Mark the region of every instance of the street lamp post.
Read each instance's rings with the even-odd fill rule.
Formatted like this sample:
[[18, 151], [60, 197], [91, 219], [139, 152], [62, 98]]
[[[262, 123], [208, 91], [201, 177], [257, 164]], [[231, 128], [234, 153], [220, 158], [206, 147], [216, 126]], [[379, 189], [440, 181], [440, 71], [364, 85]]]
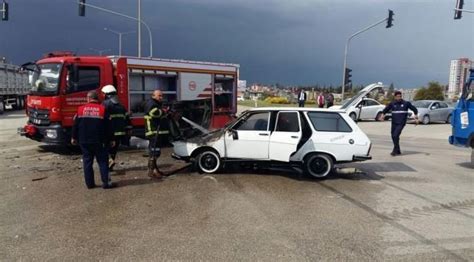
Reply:
[[344, 96], [346, 81], [346, 77], [347, 59], [348, 47], [351, 40], [351, 39], [360, 34], [386, 21], [387, 21], [387, 28], [391, 27], [392, 26], [393, 16], [393, 11], [389, 10], [389, 17], [383, 19], [371, 25], [370, 25], [363, 29], [351, 35], [348, 39], [345, 46], [344, 59], [343, 77], [342, 84], [342, 93], [341, 100], [344, 100]]
[[122, 35], [133, 33], [136, 31], [122, 32], [120, 32], [113, 30], [109, 28], [104, 28], [105, 31], [108, 31], [115, 34], [119, 36], [119, 56], [123, 55], [122, 54]]

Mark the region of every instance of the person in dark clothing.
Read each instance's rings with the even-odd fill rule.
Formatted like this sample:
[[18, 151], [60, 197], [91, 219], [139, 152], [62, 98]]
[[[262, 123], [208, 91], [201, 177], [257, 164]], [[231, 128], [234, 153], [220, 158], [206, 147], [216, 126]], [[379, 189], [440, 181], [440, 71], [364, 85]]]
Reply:
[[326, 99], [326, 104], [327, 108], [329, 108], [333, 106], [334, 104], [334, 97], [332, 93], [328, 93]]
[[392, 118], [391, 116], [392, 121], [391, 130], [391, 135], [394, 147], [391, 153], [392, 156], [400, 155], [401, 153], [399, 142], [401, 133], [406, 123], [408, 116], [408, 109], [412, 109], [416, 123], [417, 125], [419, 121], [418, 118], [418, 109], [409, 102], [402, 99], [402, 95], [400, 91], [396, 91], [394, 94], [394, 101], [387, 105], [383, 111], [379, 119], [381, 121], [383, 121], [386, 114], [391, 110]]
[[305, 102], [307, 98], [307, 96], [306, 92], [302, 89], [301, 88], [298, 94], [298, 103], [299, 107], [303, 107], [305, 106]]
[[115, 87], [111, 85], [105, 85], [101, 90], [105, 95], [105, 99], [102, 104], [106, 108], [106, 112], [109, 114], [111, 121], [112, 129], [113, 127], [115, 145], [109, 148], [109, 170], [112, 171], [115, 165], [115, 161], [119, 145], [129, 145], [130, 133], [132, 128], [127, 110], [124, 106], [120, 104]]
[[113, 147], [114, 141], [109, 139], [113, 137], [113, 129], [111, 128], [109, 116], [104, 106], [99, 104], [97, 91], [90, 91], [87, 95], [87, 104], [80, 106], [74, 119], [74, 125], [72, 129], [72, 133], [71, 144], [75, 145], [79, 144], [83, 155], [83, 167], [86, 186], [90, 189], [96, 187], [94, 178], [93, 163], [95, 157], [96, 159], [101, 173], [102, 187], [106, 189], [115, 187], [116, 185], [110, 181], [108, 166], [108, 154], [107, 149], [109, 142]]
[[163, 97], [162, 91], [156, 90], [152, 93], [152, 97], [146, 102], [145, 109], [145, 127], [146, 131], [145, 135], [149, 142], [149, 146], [148, 177], [160, 179], [166, 175], [160, 171], [157, 165], [156, 160], [160, 157], [161, 153], [161, 147], [166, 141], [165, 139], [169, 133], [169, 123], [167, 117], [168, 109], [163, 107], [162, 101]]

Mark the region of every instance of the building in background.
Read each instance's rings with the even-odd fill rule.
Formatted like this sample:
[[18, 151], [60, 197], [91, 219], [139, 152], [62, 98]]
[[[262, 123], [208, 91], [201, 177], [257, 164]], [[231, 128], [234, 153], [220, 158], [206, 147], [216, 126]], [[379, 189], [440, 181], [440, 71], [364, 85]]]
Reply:
[[461, 58], [451, 61], [450, 70], [448, 90], [447, 94], [449, 99], [459, 95], [462, 89], [463, 84], [465, 83], [466, 79], [469, 75], [469, 71], [473, 66], [473, 61], [467, 58]]

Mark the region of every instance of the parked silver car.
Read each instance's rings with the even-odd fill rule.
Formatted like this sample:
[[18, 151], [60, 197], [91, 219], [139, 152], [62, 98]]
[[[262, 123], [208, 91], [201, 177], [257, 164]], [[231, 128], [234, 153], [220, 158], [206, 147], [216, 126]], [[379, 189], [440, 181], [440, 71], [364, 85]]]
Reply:
[[[452, 112], [454, 108], [450, 106], [445, 102], [436, 100], [419, 100], [412, 103], [418, 110], [418, 116], [420, 120], [423, 124], [428, 124], [432, 122], [440, 122], [451, 123], [451, 118]], [[409, 118], [412, 119], [412, 117]]]

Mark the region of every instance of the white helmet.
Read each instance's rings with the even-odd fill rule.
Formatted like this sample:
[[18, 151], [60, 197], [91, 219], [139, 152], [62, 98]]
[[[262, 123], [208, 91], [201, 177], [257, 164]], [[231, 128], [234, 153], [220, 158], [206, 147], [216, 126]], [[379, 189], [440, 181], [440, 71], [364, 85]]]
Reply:
[[103, 93], [107, 94], [111, 93], [115, 93], [117, 92], [114, 86], [112, 85], [108, 85], [104, 86], [101, 90]]

